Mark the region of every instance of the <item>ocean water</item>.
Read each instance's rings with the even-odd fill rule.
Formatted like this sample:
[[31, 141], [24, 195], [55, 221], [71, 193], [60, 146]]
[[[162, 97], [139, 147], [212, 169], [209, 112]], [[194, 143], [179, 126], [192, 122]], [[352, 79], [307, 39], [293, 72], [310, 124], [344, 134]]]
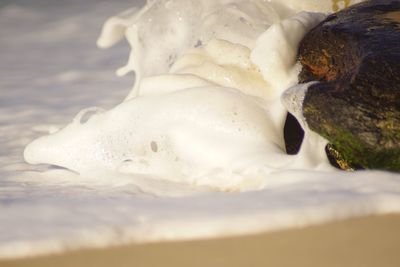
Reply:
[[133, 74], [118, 78], [113, 71], [126, 62], [129, 48], [125, 41], [107, 50], [100, 50], [95, 45], [103, 23], [108, 17], [133, 6], [142, 7], [144, 1], [66, 1], [9, 1], [0, 5], [0, 138], [0, 258], [20, 257], [83, 248], [103, 247], [126, 243], [213, 237], [257, 232], [296, 227], [359, 216], [400, 212], [400, 176], [396, 174], [368, 171], [355, 174], [340, 172], [294, 169], [270, 173], [267, 180], [258, 190], [239, 192], [223, 192], [206, 187], [168, 181], [146, 174], [132, 176], [128, 174], [110, 175], [103, 171], [100, 175], [83, 176], [63, 168], [47, 165], [30, 165], [24, 162], [23, 153], [24, 147], [33, 140], [68, 124], [79, 111], [89, 106], [96, 106], [109, 109], [122, 102], [129, 92], [135, 78]]

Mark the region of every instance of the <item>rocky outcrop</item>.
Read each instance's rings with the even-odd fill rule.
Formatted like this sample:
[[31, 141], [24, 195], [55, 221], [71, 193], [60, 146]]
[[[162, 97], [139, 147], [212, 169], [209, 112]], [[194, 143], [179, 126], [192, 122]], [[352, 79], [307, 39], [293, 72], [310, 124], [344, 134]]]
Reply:
[[400, 171], [400, 1], [390, 0], [373, 0], [364, 2], [331, 15], [324, 21], [306, 35], [300, 45], [299, 56], [303, 69], [299, 77], [301, 83], [316, 80], [320, 82], [311, 86], [308, 90], [303, 105], [303, 113], [310, 129], [325, 137], [330, 143], [327, 150], [332, 159], [339, 158], [346, 163], [345, 166], [373, 169], [382, 169], [396, 171]]

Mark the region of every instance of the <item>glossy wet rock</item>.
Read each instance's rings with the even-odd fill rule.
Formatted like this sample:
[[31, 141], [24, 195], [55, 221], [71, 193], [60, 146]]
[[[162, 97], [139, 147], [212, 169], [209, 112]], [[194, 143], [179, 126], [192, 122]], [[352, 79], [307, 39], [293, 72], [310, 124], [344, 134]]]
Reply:
[[311, 85], [306, 94], [303, 107], [303, 112], [309, 127], [327, 139], [331, 144], [331, 151], [336, 150], [348, 165], [371, 169], [400, 170], [400, 1], [381, 0], [383, 1], [367, 1], [331, 15], [324, 21], [306, 35], [299, 48], [299, 55], [303, 68], [299, 77], [301, 83], [317, 80], [319, 83]]

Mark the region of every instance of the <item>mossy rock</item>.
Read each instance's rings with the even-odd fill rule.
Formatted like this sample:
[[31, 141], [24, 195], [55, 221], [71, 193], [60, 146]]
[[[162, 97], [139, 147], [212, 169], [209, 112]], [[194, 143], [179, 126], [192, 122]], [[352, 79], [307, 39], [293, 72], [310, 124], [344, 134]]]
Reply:
[[318, 133], [327, 139], [331, 145], [350, 166], [357, 166], [368, 169], [381, 169], [395, 171], [400, 171], [400, 1], [388, 0], [367, 1], [331, 15], [307, 34], [300, 44], [299, 58], [304, 68], [299, 76], [300, 82], [321, 81], [308, 88], [303, 105], [303, 112], [310, 129]]

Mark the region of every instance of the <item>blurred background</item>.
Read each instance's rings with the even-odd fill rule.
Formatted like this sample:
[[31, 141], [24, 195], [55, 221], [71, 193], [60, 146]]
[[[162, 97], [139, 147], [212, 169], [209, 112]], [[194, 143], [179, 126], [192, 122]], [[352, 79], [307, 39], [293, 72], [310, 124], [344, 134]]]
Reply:
[[[110, 16], [116, 14], [130, 7], [143, 5], [145, 1], [68, 0], [0, 0], [0, 105], [3, 111], [14, 114], [13, 123], [17, 120], [23, 120], [21, 110], [29, 106], [33, 116], [37, 107], [42, 108], [55, 108], [64, 116], [68, 118], [90, 103], [107, 107], [111, 107], [123, 99], [133, 82], [133, 75], [123, 78], [119, 78], [114, 75], [115, 70], [126, 63], [129, 51], [128, 45], [124, 42], [108, 51], [104, 51], [96, 47], [96, 40], [99, 34], [103, 23]], [[53, 118], [62, 124], [62, 117]], [[5, 122], [3, 117], [1, 123]]]

